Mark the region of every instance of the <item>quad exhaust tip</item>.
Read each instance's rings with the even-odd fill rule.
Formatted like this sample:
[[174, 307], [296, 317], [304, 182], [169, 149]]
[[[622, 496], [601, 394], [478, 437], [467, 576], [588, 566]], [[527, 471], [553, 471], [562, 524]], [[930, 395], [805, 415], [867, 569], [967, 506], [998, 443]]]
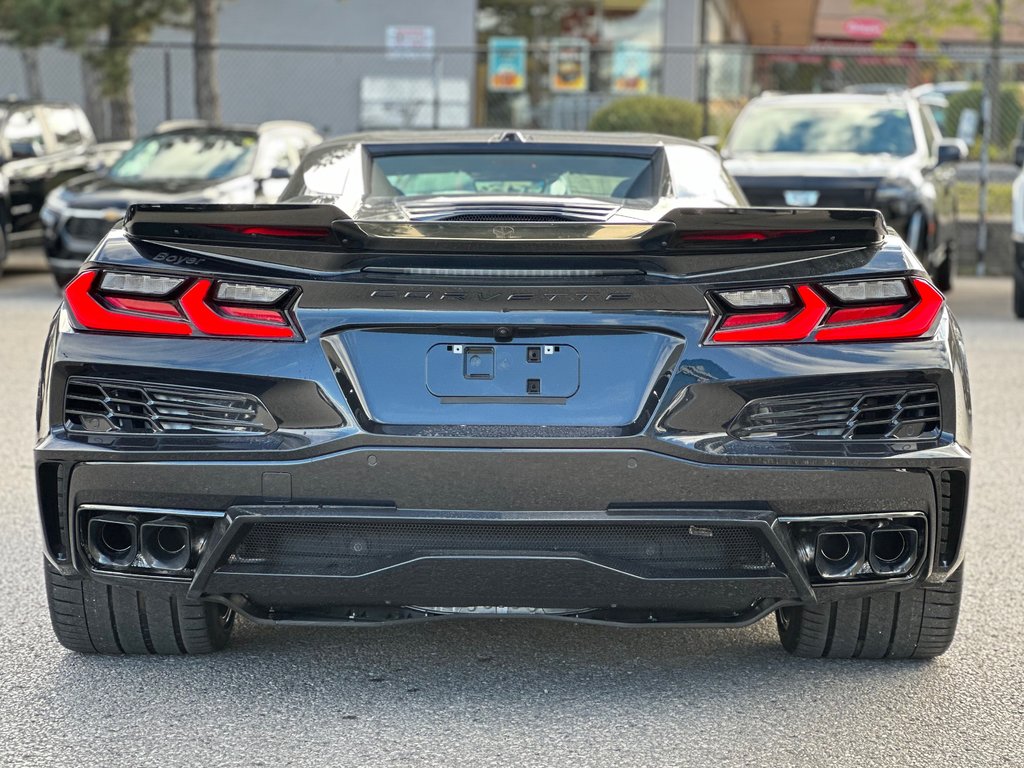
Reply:
[[813, 565], [818, 577], [827, 581], [864, 577], [898, 577], [910, 573], [919, 560], [919, 544], [921, 533], [917, 528], [904, 524], [887, 522], [873, 527], [853, 527], [857, 524], [824, 528], [805, 539], [806, 562], [811, 560], [813, 552]]
[[917, 559], [918, 543], [918, 531], [912, 527], [891, 525], [875, 529], [871, 532], [868, 562], [873, 572], [879, 575], [893, 576], [906, 574], [911, 570]]
[[160, 518], [154, 521], [143, 523], [141, 527], [141, 549], [144, 563], [150, 567], [170, 571], [180, 571], [188, 565], [192, 552], [192, 540], [191, 529], [188, 523], [170, 518]]
[[86, 547], [92, 560], [99, 566], [121, 568], [136, 566], [174, 572], [186, 569], [192, 559], [194, 539], [192, 528], [189, 522], [170, 517], [163, 517], [140, 524], [136, 518], [118, 514], [103, 514], [88, 520]]
[[138, 554], [138, 529], [134, 520], [120, 515], [100, 515], [89, 520], [88, 529], [87, 544], [90, 556], [97, 564], [105, 566], [125, 567], [134, 564]]
[[814, 562], [816, 570], [824, 579], [840, 579], [856, 575], [864, 566], [867, 547], [867, 538], [864, 532], [850, 528], [834, 528], [820, 531], [816, 537]]

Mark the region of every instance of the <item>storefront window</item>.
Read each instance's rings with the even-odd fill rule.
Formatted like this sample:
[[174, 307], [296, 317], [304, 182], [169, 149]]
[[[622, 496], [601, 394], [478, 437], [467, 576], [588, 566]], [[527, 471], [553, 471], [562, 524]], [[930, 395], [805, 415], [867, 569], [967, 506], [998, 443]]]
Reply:
[[664, 43], [664, 0], [480, 0], [477, 19], [478, 41], [485, 53], [480, 56], [476, 115], [481, 125], [566, 129], [584, 129], [591, 115], [611, 98], [623, 95], [661, 92], [661, 48]]

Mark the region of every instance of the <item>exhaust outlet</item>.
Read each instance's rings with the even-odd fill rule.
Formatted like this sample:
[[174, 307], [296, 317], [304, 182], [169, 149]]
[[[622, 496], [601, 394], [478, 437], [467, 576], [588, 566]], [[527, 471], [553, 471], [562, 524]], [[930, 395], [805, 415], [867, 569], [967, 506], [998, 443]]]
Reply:
[[133, 564], [138, 554], [138, 531], [135, 521], [126, 517], [114, 515], [100, 515], [89, 520], [87, 532], [87, 549], [92, 560], [98, 565], [107, 566], [125, 567]]
[[866, 537], [863, 532], [847, 528], [824, 530], [818, 533], [815, 543], [815, 552], [814, 561], [816, 570], [824, 579], [839, 579], [851, 577], [861, 570], [864, 564], [867, 545]]
[[916, 529], [906, 526], [889, 525], [875, 529], [871, 533], [868, 564], [877, 575], [902, 575], [908, 573], [916, 563], [918, 547], [918, 533]]
[[141, 527], [141, 549], [143, 560], [148, 567], [170, 571], [179, 571], [187, 567], [192, 555], [192, 532], [188, 523], [171, 518], [161, 518], [155, 521], [143, 523]]

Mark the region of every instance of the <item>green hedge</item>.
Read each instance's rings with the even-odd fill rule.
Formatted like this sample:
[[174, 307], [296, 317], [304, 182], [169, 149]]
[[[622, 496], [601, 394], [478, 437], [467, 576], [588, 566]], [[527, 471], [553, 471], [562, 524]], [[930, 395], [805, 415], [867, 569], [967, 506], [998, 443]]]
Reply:
[[[1024, 112], [1021, 101], [1021, 91], [1018, 85], [1012, 84], [1001, 87], [999, 102], [998, 124], [993, 127], [993, 140], [996, 145], [1006, 146], [1014, 139], [1017, 126]], [[983, 89], [979, 86], [962, 92], [948, 95], [949, 107], [945, 117], [946, 132], [951, 135], [955, 135], [963, 109], [975, 109], [980, 116]]]
[[699, 138], [702, 119], [701, 106], [689, 101], [668, 97], [651, 95], [621, 98], [606, 105], [597, 111], [590, 120], [589, 129], [594, 131], [649, 132], [694, 139]]

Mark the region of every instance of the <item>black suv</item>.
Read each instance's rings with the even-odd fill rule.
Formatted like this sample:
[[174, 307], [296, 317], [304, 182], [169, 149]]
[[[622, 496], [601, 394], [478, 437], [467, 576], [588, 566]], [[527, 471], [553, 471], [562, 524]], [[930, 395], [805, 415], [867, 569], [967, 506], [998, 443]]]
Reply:
[[12, 100], [0, 101], [0, 171], [5, 179], [0, 184], [0, 217], [3, 223], [0, 250], [2, 254], [10, 233], [24, 232], [36, 226], [43, 201], [50, 190], [74, 176], [103, 167], [116, 159], [128, 144], [123, 142], [98, 144], [89, 121], [80, 107], [71, 103]]
[[930, 111], [908, 94], [894, 93], [878, 95], [845, 93], [810, 95], [767, 95], [748, 103], [732, 128], [722, 152], [726, 165], [753, 206], [778, 206], [879, 209], [889, 225], [896, 229], [926, 267], [941, 290], [952, 288], [957, 240], [956, 164], [966, 153], [966, 147], [958, 139], [943, 139]]
[[307, 122], [273, 121], [256, 126], [227, 126], [192, 120], [164, 122], [154, 133], [137, 140], [109, 170], [85, 174], [50, 192], [41, 213], [47, 261], [59, 286], [65, 285], [115, 222], [120, 221], [131, 202], [162, 203], [244, 203], [275, 202], [306, 149], [321, 142], [321, 136]]

